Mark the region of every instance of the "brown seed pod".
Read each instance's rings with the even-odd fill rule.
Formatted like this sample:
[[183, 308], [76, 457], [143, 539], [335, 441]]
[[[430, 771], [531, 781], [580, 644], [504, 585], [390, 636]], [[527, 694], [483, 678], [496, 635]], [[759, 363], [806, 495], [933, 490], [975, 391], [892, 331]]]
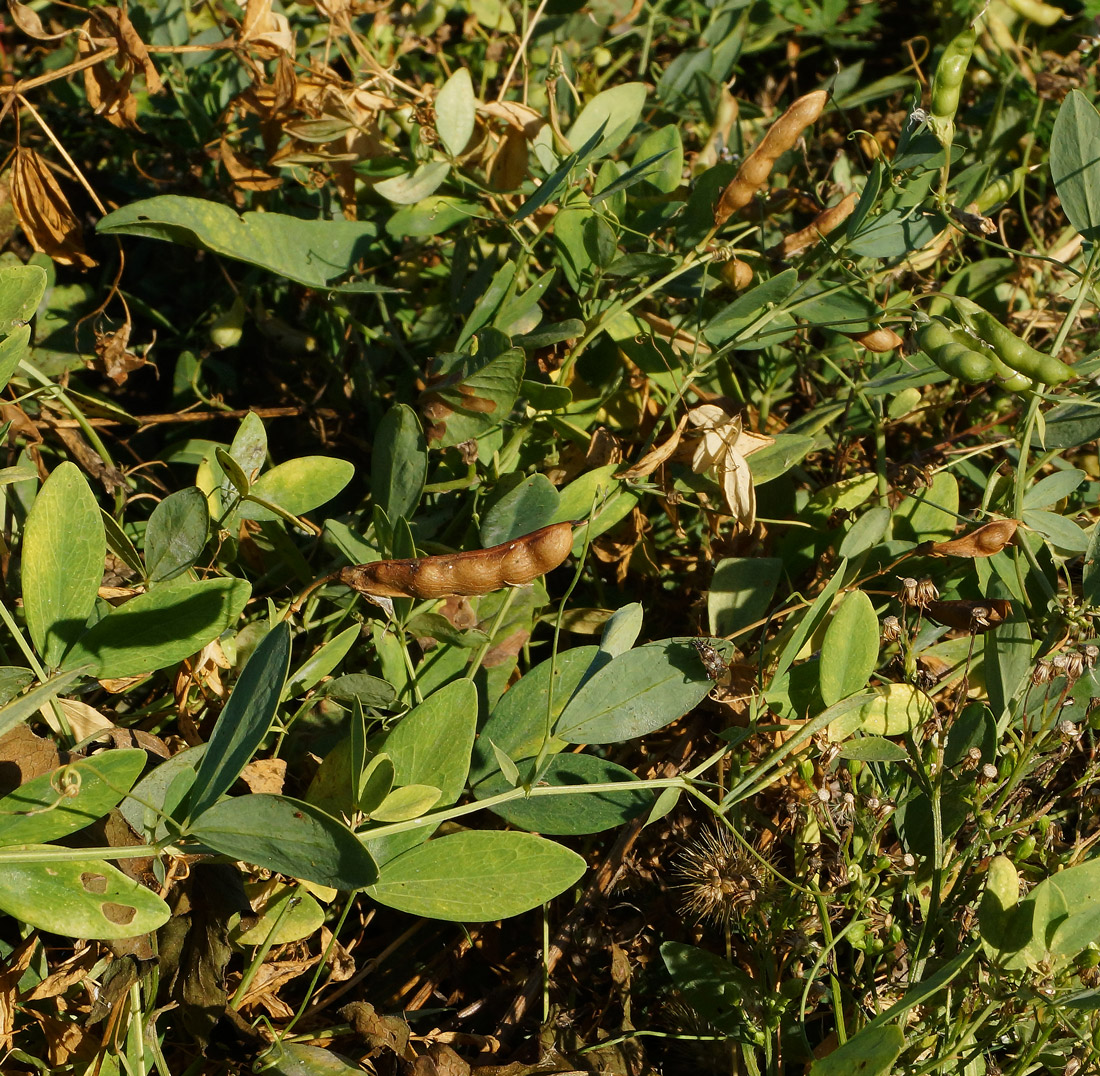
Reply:
[[926, 553], [933, 556], [950, 556], [968, 558], [982, 558], [991, 556], [1001, 551], [1012, 539], [1018, 527], [1017, 520], [1001, 519], [983, 525], [968, 534], [954, 540], [932, 544]]
[[363, 594], [379, 597], [410, 597], [426, 599], [486, 594], [505, 587], [525, 584], [550, 571], [563, 562], [571, 550], [573, 525], [563, 521], [493, 547], [450, 555], [383, 561], [340, 569], [333, 578]]
[[723, 264], [720, 270], [720, 274], [724, 281], [735, 291], [742, 290], [752, 282], [754, 274], [752, 267], [740, 259], [733, 258]]
[[715, 227], [721, 227], [731, 215], [748, 205], [757, 191], [765, 184], [778, 157], [796, 144], [804, 129], [819, 118], [828, 100], [827, 90], [817, 90], [796, 99], [771, 126], [765, 136], [744, 161], [734, 179], [723, 192], [715, 210]]
[[957, 630], [981, 634], [1006, 620], [1011, 613], [1011, 605], [1007, 600], [987, 598], [979, 600], [961, 600], [933, 601], [927, 604], [926, 614], [936, 621]]
[[859, 196], [853, 193], [848, 195], [837, 204], [824, 210], [806, 227], [785, 237], [772, 251], [779, 257], [787, 259], [814, 245], [840, 225], [853, 212]]
[[879, 327], [863, 333], [851, 335], [851, 339], [873, 353], [884, 353], [894, 350], [903, 344], [903, 340], [894, 330], [883, 327]]

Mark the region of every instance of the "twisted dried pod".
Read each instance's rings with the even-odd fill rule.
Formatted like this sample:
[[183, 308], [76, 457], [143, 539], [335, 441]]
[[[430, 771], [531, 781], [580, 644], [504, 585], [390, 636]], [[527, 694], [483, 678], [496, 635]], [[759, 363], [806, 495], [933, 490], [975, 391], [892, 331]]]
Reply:
[[845, 221], [853, 211], [858, 201], [858, 195], [852, 192], [835, 205], [820, 212], [809, 225], [785, 237], [772, 251], [779, 257], [785, 259], [792, 257], [818, 242]]
[[573, 524], [564, 522], [550, 525], [494, 547], [449, 555], [382, 561], [344, 568], [329, 577], [366, 595], [378, 597], [411, 597], [425, 599], [486, 594], [505, 587], [525, 584], [554, 569], [564, 561], [572, 547]]
[[721, 227], [731, 215], [748, 205], [757, 191], [766, 183], [777, 158], [796, 144], [804, 129], [819, 118], [828, 100], [827, 90], [817, 90], [796, 99], [772, 125], [764, 137], [742, 164], [736, 176], [723, 192], [715, 209], [715, 227]]

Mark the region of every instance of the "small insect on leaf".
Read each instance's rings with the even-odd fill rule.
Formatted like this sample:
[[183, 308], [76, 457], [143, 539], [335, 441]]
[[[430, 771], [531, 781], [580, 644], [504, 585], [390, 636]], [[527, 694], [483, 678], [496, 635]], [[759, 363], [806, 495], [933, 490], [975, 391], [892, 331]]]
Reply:
[[551, 525], [490, 548], [448, 555], [385, 561], [344, 568], [335, 574], [338, 581], [370, 597], [412, 597], [425, 599], [486, 594], [505, 587], [523, 585], [554, 569], [564, 561], [572, 547], [572, 523], [564, 522]]
[[931, 556], [949, 556], [967, 558], [982, 558], [991, 556], [1003, 550], [1012, 540], [1018, 525], [1016, 520], [1004, 519], [984, 524], [968, 534], [953, 540], [931, 544], [927, 552]]

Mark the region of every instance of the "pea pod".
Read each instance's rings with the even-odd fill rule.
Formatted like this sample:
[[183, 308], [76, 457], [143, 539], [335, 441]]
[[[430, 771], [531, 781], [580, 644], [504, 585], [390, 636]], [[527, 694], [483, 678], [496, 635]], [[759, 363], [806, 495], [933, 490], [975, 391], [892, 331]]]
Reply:
[[958, 109], [964, 77], [977, 39], [977, 31], [971, 26], [963, 30], [949, 42], [940, 58], [933, 80], [929, 118], [929, 127], [943, 146], [949, 150], [954, 138], [954, 119]]
[[975, 338], [962, 329], [951, 329], [950, 334], [954, 341], [970, 350], [975, 351], [993, 363], [994, 368], [992, 378], [1004, 389], [1014, 392], [1023, 392], [1033, 388], [1032, 379], [1010, 368], [997, 357], [996, 352], [984, 342]]
[[920, 346], [936, 365], [959, 380], [969, 384], [981, 384], [992, 380], [996, 375], [996, 367], [991, 357], [965, 345], [954, 338], [950, 329], [942, 322], [933, 320], [919, 330], [917, 337]]
[[1027, 166], [1022, 166], [998, 177], [979, 193], [973, 203], [979, 213], [986, 213], [995, 206], [1006, 201], [1019, 190], [1028, 172]]
[[998, 358], [1011, 369], [1037, 382], [1050, 385], [1060, 384], [1075, 376], [1072, 367], [1052, 356], [1039, 352], [1002, 325], [989, 313], [980, 309], [971, 313], [966, 319], [975, 332], [992, 347]]
[[1054, 25], [1066, 16], [1066, 12], [1062, 8], [1046, 3], [1041, 0], [1006, 0], [1008, 7], [1028, 20], [1047, 27]]

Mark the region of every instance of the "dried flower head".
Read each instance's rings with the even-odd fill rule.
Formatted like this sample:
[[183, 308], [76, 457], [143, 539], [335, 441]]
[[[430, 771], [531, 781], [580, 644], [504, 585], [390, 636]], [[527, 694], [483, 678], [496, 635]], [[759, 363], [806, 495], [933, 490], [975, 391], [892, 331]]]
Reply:
[[882, 624], [881, 634], [883, 642], [888, 643], [896, 641], [901, 637], [902, 631], [900, 622], [897, 616], [890, 615], [884, 618]]
[[929, 577], [918, 580], [911, 577], [900, 578], [901, 588], [898, 594], [898, 598], [903, 605], [925, 608], [929, 603], [938, 600], [939, 592]]
[[765, 889], [765, 874], [762, 864], [744, 849], [728, 831], [721, 829], [706, 831], [681, 853], [675, 865], [679, 880], [676, 887], [681, 890], [684, 910], [700, 919], [707, 919], [721, 923], [728, 922], [749, 906], [757, 903]]
[[1083, 674], [1085, 667], [1085, 660], [1083, 655], [1075, 651], [1057, 653], [1051, 660], [1053, 665], [1069, 682], [1074, 682]]

